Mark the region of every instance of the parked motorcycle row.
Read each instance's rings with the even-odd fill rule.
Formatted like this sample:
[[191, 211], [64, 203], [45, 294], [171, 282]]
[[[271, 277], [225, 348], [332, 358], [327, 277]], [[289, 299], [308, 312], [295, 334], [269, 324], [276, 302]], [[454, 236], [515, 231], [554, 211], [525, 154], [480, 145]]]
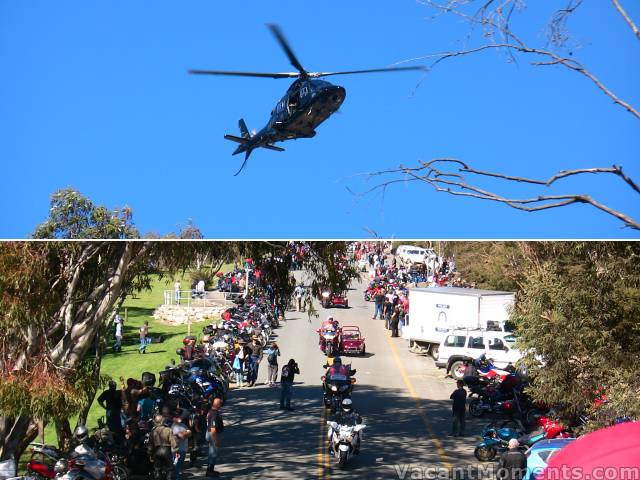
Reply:
[[[481, 433], [482, 439], [474, 448], [474, 456], [482, 462], [495, 460], [499, 455], [508, 449], [509, 440], [517, 439], [521, 451], [533, 451], [540, 445], [547, 450], [562, 448], [575, 439], [577, 430], [585, 425], [587, 418], [581, 415], [570, 422], [560, 421], [552, 407], [532, 400], [525, 392], [528, 381], [527, 377], [511, 366], [506, 370], [497, 369], [484, 354], [467, 366], [463, 380], [469, 392], [468, 413], [471, 417], [478, 418], [489, 416], [493, 419], [492, 423], [484, 427]], [[630, 420], [628, 417], [616, 421], [617, 423]]]
[[235, 351], [238, 346], [256, 339], [263, 347], [279, 323], [273, 307], [267, 297], [255, 295], [251, 300], [238, 299], [235, 306], [224, 311], [222, 322], [204, 327], [200, 343], [194, 335], [183, 338], [183, 346], [176, 351], [180, 362], [173, 361], [159, 373], [156, 386], [156, 375], [145, 371], [139, 380], [130, 378], [122, 392], [123, 398], [136, 405], [139, 398], [147, 397], [153, 400], [153, 411], [144, 417], [122, 414], [122, 429], [107, 428], [102, 420], [91, 434], [83, 427], [79, 427], [74, 434], [71, 447], [67, 452], [54, 447], [37, 443], [31, 444], [31, 457], [27, 464], [27, 479], [38, 480], [50, 479], [69, 480], [126, 480], [133, 474], [156, 480], [170, 479], [174, 468], [174, 460], [169, 449], [164, 452], [153, 448], [149, 441], [153, 430], [163, 425], [154, 425], [153, 418], [159, 413], [168, 423], [179, 411], [193, 434], [189, 439], [188, 465], [192, 468], [206, 444], [206, 417], [214, 398], [227, 399]]

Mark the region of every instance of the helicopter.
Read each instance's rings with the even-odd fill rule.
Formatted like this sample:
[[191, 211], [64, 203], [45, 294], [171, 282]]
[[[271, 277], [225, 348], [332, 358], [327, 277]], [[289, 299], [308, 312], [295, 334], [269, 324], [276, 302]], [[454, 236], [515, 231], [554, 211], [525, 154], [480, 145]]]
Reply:
[[297, 71], [277, 73], [207, 70], [189, 70], [189, 74], [206, 75], [221, 75], [281, 79], [281, 78], [296, 78], [273, 109], [267, 125], [259, 131], [249, 132], [243, 118], [239, 120], [240, 136], [225, 134], [224, 139], [239, 143], [232, 155], [244, 152], [245, 158], [240, 168], [234, 175], [235, 177], [243, 170], [252, 151], [258, 147], [276, 151], [284, 151], [283, 147], [278, 147], [273, 143], [300, 138], [313, 138], [316, 134], [316, 128], [340, 108], [346, 96], [345, 88], [320, 79], [327, 76], [353, 74], [416, 70], [424, 70], [423, 66], [409, 66], [335, 72], [309, 72], [301, 65], [279, 27], [274, 24], [267, 24], [269, 28]]

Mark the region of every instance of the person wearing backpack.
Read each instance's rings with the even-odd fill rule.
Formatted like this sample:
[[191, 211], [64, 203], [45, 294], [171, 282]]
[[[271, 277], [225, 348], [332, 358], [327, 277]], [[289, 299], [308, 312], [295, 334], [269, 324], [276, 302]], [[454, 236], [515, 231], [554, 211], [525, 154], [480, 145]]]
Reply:
[[294, 359], [290, 359], [288, 363], [282, 368], [281, 381], [281, 389], [280, 408], [289, 411], [293, 410], [290, 405], [292, 394], [293, 383], [295, 374], [301, 374], [298, 365]]
[[216, 477], [220, 474], [214, 470], [217, 459], [219, 450], [221, 446], [221, 435], [224, 430], [224, 423], [221, 415], [219, 411], [223, 401], [219, 398], [215, 398], [207, 415], [207, 428], [206, 439], [209, 445], [207, 465], [206, 477]]
[[277, 382], [278, 368], [278, 356], [280, 356], [280, 351], [278, 346], [276, 342], [273, 342], [267, 351], [268, 373], [268, 378], [267, 385], [271, 386], [275, 386]]

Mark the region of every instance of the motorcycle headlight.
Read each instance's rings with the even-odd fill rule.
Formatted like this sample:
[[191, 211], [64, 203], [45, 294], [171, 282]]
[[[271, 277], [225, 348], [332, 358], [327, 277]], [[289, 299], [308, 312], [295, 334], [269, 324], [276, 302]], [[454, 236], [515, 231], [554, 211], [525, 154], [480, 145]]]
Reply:
[[60, 474], [66, 472], [68, 468], [68, 464], [66, 460], [62, 459], [56, 462], [54, 467], [54, 471], [56, 474]]
[[322, 293], [322, 297], [324, 298], [328, 298], [330, 295], [331, 294], [327, 291], [323, 292]]
[[338, 389], [336, 385], [332, 385], [331, 388], [332, 391], [337, 392]]

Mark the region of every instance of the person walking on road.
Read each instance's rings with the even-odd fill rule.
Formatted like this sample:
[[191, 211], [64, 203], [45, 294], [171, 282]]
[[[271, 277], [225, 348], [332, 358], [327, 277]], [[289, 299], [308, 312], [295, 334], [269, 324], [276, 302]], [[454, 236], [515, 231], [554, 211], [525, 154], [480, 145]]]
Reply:
[[510, 439], [508, 446], [508, 450], [502, 454], [498, 464], [496, 475], [497, 480], [522, 480], [526, 471], [526, 466], [527, 460], [525, 454], [519, 450], [519, 441], [516, 439]]
[[303, 286], [300, 284], [298, 285], [297, 285], [294, 291], [295, 299], [296, 297], [297, 311], [299, 312], [304, 310], [303, 300], [305, 291]]
[[177, 446], [174, 452], [174, 463], [175, 467], [174, 480], [182, 480], [182, 471], [184, 467], [184, 463], [188, 449], [188, 440], [192, 433], [190, 429], [186, 426], [189, 416], [189, 412], [185, 410], [185, 411], [176, 413], [174, 416], [174, 421], [172, 427], [172, 432], [175, 437]]
[[268, 379], [267, 384], [274, 387], [277, 381], [278, 369], [278, 356], [280, 356], [280, 351], [278, 346], [276, 342], [273, 342], [266, 352], [267, 353], [268, 371]]
[[219, 476], [219, 473], [215, 471], [215, 467], [218, 455], [221, 445], [221, 437], [224, 427], [221, 414], [219, 412], [223, 401], [219, 398], [215, 398], [213, 401], [212, 406], [207, 415], [207, 428], [206, 439], [209, 445], [208, 454], [206, 477], [215, 477]]
[[243, 361], [242, 363], [239, 355], [244, 354], [244, 350], [241, 345], [237, 350], [234, 359], [232, 367], [236, 377], [236, 384], [237, 388], [243, 388]]
[[171, 452], [177, 450], [177, 446], [176, 439], [171, 430], [171, 419], [166, 419], [159, 414], [154, 417], [154, 427], [149, 437], [149, 442], [147, 446], [149, 457], [153, 465], [153, 478], [164, 478], [169, 476], [169, 472], [173, 469]]
[[398, 328], [400, 320], [401, 306], [397, 305], [393, 310], [393, 312], [391, 315], [390, 321], [391, 329], [391, 336], [393, 337], [397, 337], [399, 336], [398, 332]]
[[457, 389], [449, 396], [453, 401], [452, 410], [453, 420], [452, 425], [451, 436], [465, 436], [465, 416], [467, 393], [464, 387], [464, 382], [461, 380], [457, 380]]
[[383, 317], [383, 307], [385, 299], [385, 293], [386, 293], [384, 289], [380, 289], [374, 296], [374, 313], [371, 319], [376, 319], [379, 314], [381, 320]]
[[281, 381], [281, 388], [280, 409], [284, 409], [288, 411], [292, 411], [291, 404], [292, 391], [295, 374], [301, 374], [298, 365], [294, 359], [290, 359], [288, 363], [282, 368]]
[[140, 345], [138, 349], [139, 353], [146, 354], [146, 348], [149, 343], [150, 337], [148, 338], [149, 331], [148, 322], [149, 321], [145, 321], [143, 325], [140, 327], [139, 331]]
[[259, 365], [262, 360], [263, 352], [263, 348], [259, 343], [257, 338], [254, 335], [252, 345], [250, 346], [251, 352], [249, 368], [249, 376], [248, 381], [250, 387], [254, 386], [257, 380], [258, 375]]

